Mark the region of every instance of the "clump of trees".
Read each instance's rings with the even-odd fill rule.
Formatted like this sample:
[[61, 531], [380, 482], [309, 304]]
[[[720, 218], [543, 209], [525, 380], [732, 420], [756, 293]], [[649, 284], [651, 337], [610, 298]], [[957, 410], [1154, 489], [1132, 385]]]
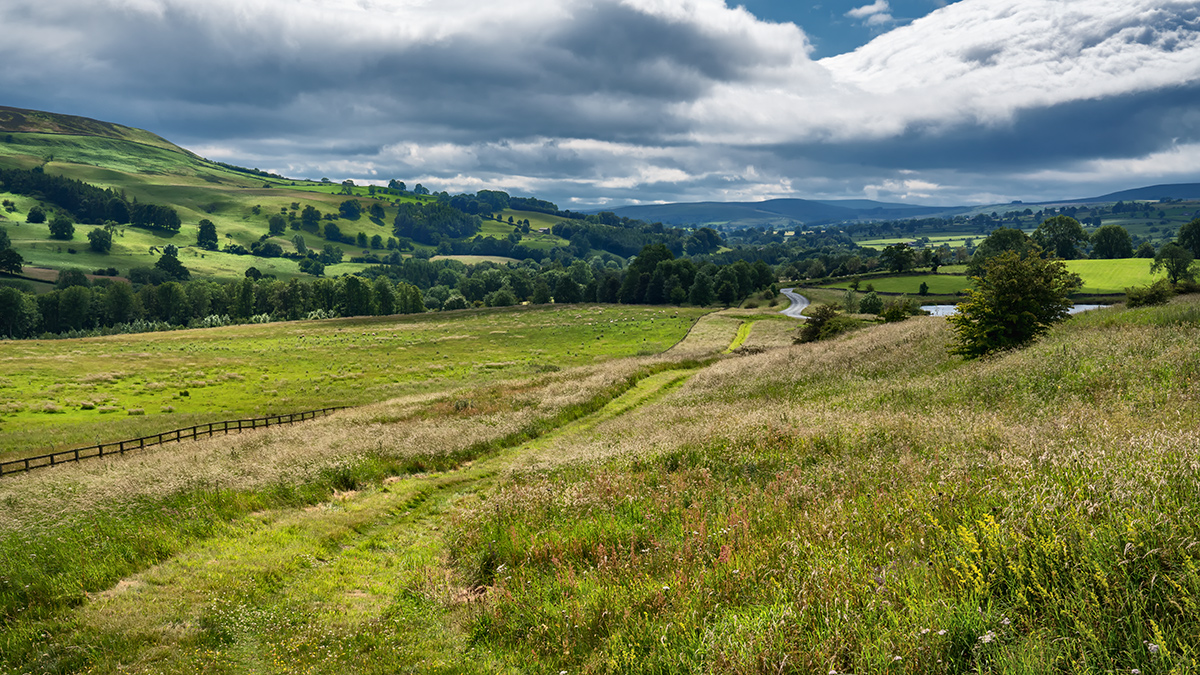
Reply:
[[[47, 173], [40, 167], [28, 170], [18, 169], [0, 169], [0, 183], [6, 191], [17, 194], [30, 195], [64, 210], [79, 223], [101, 224], [107, 221], [169, 231], [179, 231], [182, 222], [174, 208], [126, 200], [125, 195], [111, 189], [103, 189], [84, 182]], [[27, 217], [27, 221], [33, 223], [45, 222], [46, 214], [40, 207], [33, 207]]]

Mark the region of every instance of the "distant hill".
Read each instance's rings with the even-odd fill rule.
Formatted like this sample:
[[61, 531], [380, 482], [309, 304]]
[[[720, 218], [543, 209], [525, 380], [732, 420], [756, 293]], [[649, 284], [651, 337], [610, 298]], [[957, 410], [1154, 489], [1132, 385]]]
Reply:
[[628, 206], [610, 210], [620, 216], [674, 225], [709, 225], [730, 227], [807, 225], [852, 220], [877, 220], [906, 218], [957, 213], [963, 210], [957, 207], [939, 207], [881, 202], [870, 200], [830, 200], [774, 199], [760, 202], [707, 202]]
[[1070, 200], [1070, 203], [1104, 203], [1120, 201], [1175, 199], [1191, 200], [1200, 199], [1200, 183], [1185, 183], [1183, 184], [1164, 184], [1119, 191], [1098, 197], [1087, 199]]

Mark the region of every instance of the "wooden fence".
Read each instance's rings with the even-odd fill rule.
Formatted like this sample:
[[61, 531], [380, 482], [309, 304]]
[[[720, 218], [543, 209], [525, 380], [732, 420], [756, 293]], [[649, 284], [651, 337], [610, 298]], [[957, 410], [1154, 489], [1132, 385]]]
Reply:
[[346, 405], [310, 411], [248, 419], [220, 421], [165, 432], [139, 438], [62, 451], [0, 463], [0, 476], [91, 458], [110, 456], [174, 441], [195, 440], [221, 433], [227, 434], [231, 432], [263, 428], [284, 424], [290, 424], [327, 415], [332, 412], [345, 409]]

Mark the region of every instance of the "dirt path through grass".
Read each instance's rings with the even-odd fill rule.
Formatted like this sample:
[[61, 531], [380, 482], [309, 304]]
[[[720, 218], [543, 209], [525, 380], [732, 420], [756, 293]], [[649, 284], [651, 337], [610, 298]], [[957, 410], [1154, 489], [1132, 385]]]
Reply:
[[457, 624], [488, 589], [471, 580], [455, 579], [448, 567], [446, 543], [440, 535], [449, 512], [463, 500], [486, 499], [486, 493], [506, 472], [545, 459], [542, 455], [592, 431], [598, 425], [653, 401], [691, 376], [696, 370], [668, 370], [648, 376], [594, 414], [567, 424], [522, 445], [447, 472], [404, 477], [355, 492], [340, 493], [326, 503], [302, 509], [286, 509], [250, 514], [230, 524], [224, 531], [165, 562], [127, 578], [74, 611], [46, 643], [41, 669], [98, 672], [340, 673], [345, 672], [505, 672], [505, 666], [473, 651]]

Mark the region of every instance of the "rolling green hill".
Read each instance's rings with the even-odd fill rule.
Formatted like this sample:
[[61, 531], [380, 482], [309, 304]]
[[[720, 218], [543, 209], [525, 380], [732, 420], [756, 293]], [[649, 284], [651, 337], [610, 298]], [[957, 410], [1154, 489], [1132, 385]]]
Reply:
[[[195, 245], [199, 221], [211, 220], [217, 228], [220, 248], [233, 243], [247, 248], [268, 232], [268, 217], [278, 213], [294, 216], [309, 205], [325, 214], [337, 214], [341, 202], [356, 198], [367, 210], [375, 203], [383, 209], [383, 217], [334, 220], [344, 235], [390, 238], [398, 203], [430, 200], [410, 193], [390, 194], [382, 190], [372, 194], [366, 186], [357, 186], [347, 195], [340, 184], [289, 179], [209, 161], [150, 132], [80, 117], [0, 107], [0, 169], [37, 169], [106, 189], [110, 188], [140, 202], [175, 207], [183, 223], [178, 233], [125, 227], [119, 228], [112, 251], [106, 254], [90, 252], [86, 234], [93, 226], [77, 225], [72, 241], [51, 240], [48, 225], [25, 222], [30, 208], [41, 205], [49, 214], [58, 209], [32, 196], [9, 193], [0, 184], [0, 196], [15, 203], [15, 212], [0, 212], [0, 226], [8, 230], [14, 248], [27, 262], [27, 277], [52, 277], [55, 270], [77, 267], [88, 270], [114, 268], [124, 275], [132, 268], [153, 266], [163, 245], [172, 244], [180, 249], [180, 259], [195, 276], [225, 279], [241, 277], [250, 266], [283, 279], [302, 276], [294, 259], [256, 257], [201, 249]], [[487, 221], [482, 236], [504, 239], [516, 228], [506, 222], [509, 215], [530, 219], [534, 230], [522, 239], [528, 247], [547, 250], [566, 241], [536, 231], [549, 226], [543, 213], [505, 212], [505, 222]], [[346, 263], [326, 268], [327, 276], [361, 270], [369, 265], [347, 261], [365, 253], [388, 254], [351, 244], [336, 244], [344, 250]], [[315, 232], [291, 229], [269, 240], [293, 252], [292, 237], [302, 235], [308, 248], [320, 250], [328, 242]], [[416, 250], [433, 248], [416, 243]]]

